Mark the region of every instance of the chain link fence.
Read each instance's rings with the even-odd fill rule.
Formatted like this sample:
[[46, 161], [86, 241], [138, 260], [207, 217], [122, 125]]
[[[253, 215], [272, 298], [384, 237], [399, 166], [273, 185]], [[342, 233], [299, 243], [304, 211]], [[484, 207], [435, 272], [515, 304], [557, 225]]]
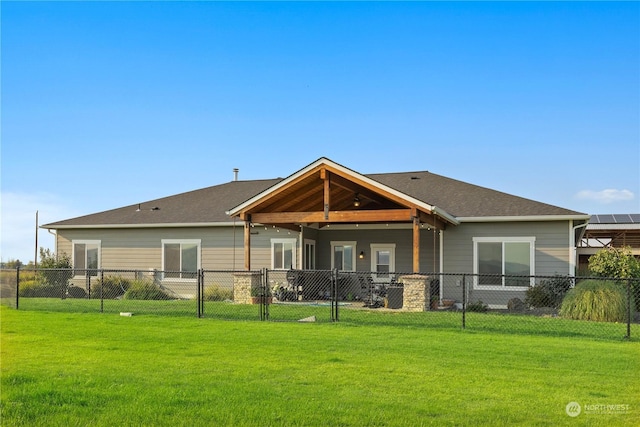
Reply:
[[196, 272], [166, 271], [47, 269], [0, 270], [1, 304], [23, 310], [114, 313], [126, 316], [147, 314], [177, 316], [192, 316], [233, 320], [254, 320], [316, 322], [351, 322], [356, 324], [389, 325], [513, 332], [565, 336], [588, 336], [596, 338], [637, 337], [640, 330], [640, 280], [558, 276], [495, 276], [469, 274], [344, 272], [333, 270], [293, 270], [225, 271], [201, 270]]

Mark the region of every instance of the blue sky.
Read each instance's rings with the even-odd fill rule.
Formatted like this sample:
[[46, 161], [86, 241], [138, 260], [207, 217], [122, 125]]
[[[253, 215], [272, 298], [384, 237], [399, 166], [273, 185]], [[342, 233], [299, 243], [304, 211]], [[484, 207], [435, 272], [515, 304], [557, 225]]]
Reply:
[[[589, 214], [640, 212], [640, 2], [497, 2], [255, 3], [189, 2], [1, 2], [2, 103], [1, 122], [2, 259], [33, 259], [35, 211], [39, 211], [40, 224], [116, 208], [232, 180], [232, 168], [240, 168], [240, 180], [287, 176], [323, 156], [363, 173], [424, 170]], [[39, 245], [53, 248], [53, 237], [41, 230]]]

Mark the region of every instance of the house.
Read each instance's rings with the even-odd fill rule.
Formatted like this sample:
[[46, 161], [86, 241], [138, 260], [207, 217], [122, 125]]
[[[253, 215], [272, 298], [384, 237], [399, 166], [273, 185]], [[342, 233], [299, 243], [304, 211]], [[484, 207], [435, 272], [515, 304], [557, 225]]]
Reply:
[[[216, 270], [223, 269], [253, 270], [261, 268], [315, 270], [370, 271], [389, 278], [389, 272], [495, 274], [499, 276], [474, 277], [473, 286], [476, 298], [493, 301], [493, 305], [502, 306], [512, 297], [522, 295], [531, 282], [511, 279], [500, 275], [574, 275], [576, 263], [576, 244], [580, 239], [589, 215], [481, 187], [424, 171], [376, 174], [361, 174], [326, 158], [321, 158], [285, 178], [231, 182], [143, 203], [44, 225], [43, 229], [56, 230], [56, 252], [70, 254], [76, 269], [93, 268], [174, 271]], [[440, 288], [440, 298], [446, 298], [457, 289]]]

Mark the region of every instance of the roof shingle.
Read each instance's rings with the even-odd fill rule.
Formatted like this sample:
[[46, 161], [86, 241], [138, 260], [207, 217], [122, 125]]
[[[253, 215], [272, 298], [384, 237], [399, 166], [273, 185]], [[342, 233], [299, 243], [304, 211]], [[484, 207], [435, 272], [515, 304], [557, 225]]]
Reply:
[[[232, 221], [226, 212], [280, 182], [282, 178], [265, 180], [234, 181], [133, 205], [43, 225], [43, 228], [55, 229], [60, 228], [85, 227], [184, 224], [208, 224]], [[545, 216], [584, 216], [585, 214], [497, 191], [431, 173], [426, 171], [364, 175], [371, 179], [430, 205], [435, 206], [458, 218]]]

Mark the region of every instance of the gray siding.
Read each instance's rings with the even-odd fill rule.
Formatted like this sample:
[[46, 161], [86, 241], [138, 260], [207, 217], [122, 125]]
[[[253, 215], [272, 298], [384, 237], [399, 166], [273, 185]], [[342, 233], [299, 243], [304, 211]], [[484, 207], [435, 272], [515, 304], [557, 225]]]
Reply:
[[[202, 268], [210, 270], [244, 269], [243, 228], [240, 226], [235, 228], [231, 227], [183, 228], [116, 229], [88, 230], [81, 229], [73, 230], [59, 230], [57, 238], [57, 252], [72, 255], [72, 240], [99, 240], [101, 244], [101, 267], [107, 269], [120, 269], [145, 270], [162, 268], [162, 239], [201, 239], [201, 258]], [[284, 237], [274, 230], [261, 230], [253, 231], [252, 238], [252, 268], [271, 267], [270, 241], [271, 237]], [[292, 233], [291, 237], [297, 238], [297, 233]]]
[[459, 273], [473, 273], [473, 237], [509, 237], [513, 236], [524, 237], [532, 236], [536, 238], [535, 247], [535, 275], [569, 274], [569, 264], [570, 250], [568, 246], [569, 238], [569, 223], [565, 221], [554, 221], [550, 222], [523, 222], [501, 223], [464, 223], [456, 227], [449, 227], [444, 233], [444, 272]]
[[[371, 244], [396, 243], [395, 256], [395, 272], [413, 272], [413, 239], [412, 230], [379, 229], [381, 230], [323, 230], [319, 235], [319, 239], [317, 243], [318, 259], [318, 269], [331, 269], [331, 241], [355, 241], [357, 245], [356, 252], [365, 251], [365, 259], [356, 258], [356, 270], [361, 271], [371, 271]], [[439, 246], [437, 233], [435, 237], [435, 249], [434, 245], [434, 234], [432, 230], [422, 229], [420, 243], [421, 252], [420, 261], [420, 271], [433, 272], [439, 270]]]
[[[443, 245], [444, 253], [444, 265], [443, 272], [448, 273], [473, 273], [473, 237], [535, 237], [535, 275], [539, 276], [564, 275], [569, 274], [570, 257], [569, 238], [569, 223], [565, 221], [547, 222], [478, 223], [464, 223], [456, 227], [450, 227], [444, 233]], [[468, 300], [473, 303], [479, 300], [492, 306], [506, 307], [508, 300], [512, 298], [524, 299], [524, 291], [473, 289], [473, 278], [467, 278]], [[443, 297], [460, 301], [462, 297], [462, 287], [459, 279], [445, 278], [443, 282]]]

